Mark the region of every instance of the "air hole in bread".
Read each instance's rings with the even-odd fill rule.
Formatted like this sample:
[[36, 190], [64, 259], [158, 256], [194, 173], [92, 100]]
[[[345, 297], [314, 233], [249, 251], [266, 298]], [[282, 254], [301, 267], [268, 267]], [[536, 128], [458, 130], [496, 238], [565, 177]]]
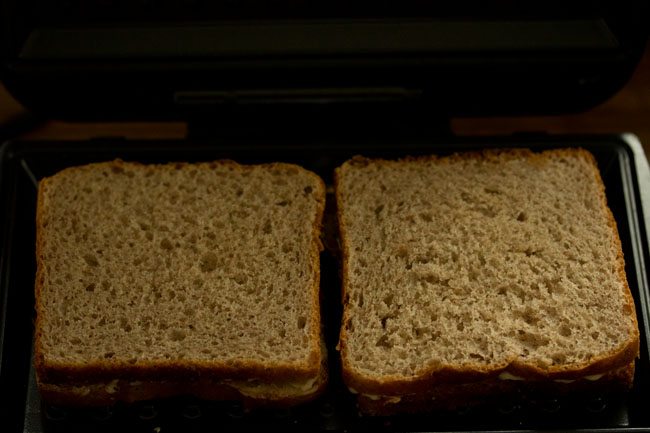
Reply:
[[144, 318], [138, 322], [138, 325], [142, 330], [147, 331], [150, 329], [151, 325], [151, 319], [147, 318]]
[[85, 261], [88, 266], [95, 267], [99, 266], [99, 263], [97, 259], [94, 255], [90, 254], [85, 254], [83, 257]]
[[538, 315], [537, 315], [536, 311], [529, 307], [522, 313], [522, 315], [521, 316], [525, 323], [529, 324], [530, 325], [535, 325], [538, 323], [539, 319]]
[[548, 345], [550, 340], [548, 338], [538, 334], [521, 330], [517, 331], [517, 339], [525, 346], [529, 347], [530, 349], [537, 350], [539, 347]]
[[201, 257], [199, 265], [200, 270], [205, 273], [212, 272], [217, 268], [218, 257], [215, 253], [211, 252], [207, 252]]
[[132, 331], [132, 327], [129, 323], [127, 319], [122, 317], [121, 319], [120, 317], [120, 328], [126, 332], [130, 332]]
[[552, 359], [553, 364], [564, 364], [566, 361], [566, 354], [557, 354], [553, 355], [551, 359]]
[[477, 353], [470, 353], [468, 358], [479, 361], [484, 361], [485, 359], [486, 358], [482, 355]]
[[388, 336], [384, 334], [376, 341], [375, 346], [378, 347], [389, 348], [389, 349], [393, 347], [393, 345], [389, 340]]
[[177, 329], [172, 329], [169, 334], [169, 339], [172, 341], [181, 341], [185, 339], [187, 335], [185, 331]]
[[569, 326], [565, 325], [564, 325], [560, 327], [559, 331], [562, 336], [567, 337], [571, 336], [572, 332], [571, 328]]
[[299, 329], [304, 329], [306, 325], [306, 318], [303, 316], [299, 316], [297, 321], [297, 325]]
[[547, 282], [547, 289], [550, 295], [551, 294], [555, 294], [562, 295], [565, 291], [565, 289], [563, 285], [560, 281], [556, 280], [552, 281]]
[[536, 256], [541, 252], [537, 249], [533, 247], [530, 246], [526, 248], [524, 252], [527, 257]]
[[262, 228], [262, 232], [265, 234], [271, 234], [272, 232], [272, 225], [271, 221], [267, 219], [264, 224]]
[[413, 333], [415, 336], [415, 337], [419, 339], [427, 335], [427, 328], [420, 327], [414, 326], [413, 329]]
[[363, 292], [359, 292], [356, 297], [357, 299], [357, 306], [361, 308], [364, 304], [364, 296]]
[[89, 292], [93, 292], [95, 290], [96, 286], [96, 284], [94, 283], [89, 283], [85, 288], [86, 291]]

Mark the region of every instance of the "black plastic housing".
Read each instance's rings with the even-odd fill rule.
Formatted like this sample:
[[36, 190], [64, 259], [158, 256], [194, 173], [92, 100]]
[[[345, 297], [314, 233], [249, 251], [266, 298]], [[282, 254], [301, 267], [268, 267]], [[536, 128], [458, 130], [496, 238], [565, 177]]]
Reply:
[[404, 107], [435, 113], [439, 117], [511, 114], [556, 114], [585, 110], [607, 99], [625, 84], [638, 61], [647, 38], [648, 2], [637, 0], [605, 1], [485, 1], [431, 2], [420, 0], [385, 1], [299, 0], [241, 0], [237, 1], [175, 0], [156, 1], [0, 0], [0, 75], [11, 92], [27, 107], [45, 117], [84, 120], [192, 119], [203, 114], [216, 118], [225, 113], [238, 112], [254, 121], [274, 113], [280, 107], [285, 116], [300, 118], [303, 106], [316, 105], [331, 107], [352, 106], [362, 110], [387, 110], [398, 116]]

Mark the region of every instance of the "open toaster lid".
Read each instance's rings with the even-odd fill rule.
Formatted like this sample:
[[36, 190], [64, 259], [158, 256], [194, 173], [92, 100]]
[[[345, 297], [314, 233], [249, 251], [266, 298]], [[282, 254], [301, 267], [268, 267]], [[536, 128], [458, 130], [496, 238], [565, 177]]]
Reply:
[[195, 0], [141, 1], [125, 0], [0, 0], [2, 79], [13, 94], [28, 107], [49, 117], [73, 119], [182, 119], [252, 106], [258, 111], [273, 110], [280, 106], [322, 106], [424, 107], [442, 117], [515, 114], [553, 114], [580, 111], [604, 101], [624, 85], [639, 60], [647, 38], [647, 9], [645, 1], [526, 1], [459, 1], [443, 3], [423, 0], [311, 0], [227, 0], [221, 1]]

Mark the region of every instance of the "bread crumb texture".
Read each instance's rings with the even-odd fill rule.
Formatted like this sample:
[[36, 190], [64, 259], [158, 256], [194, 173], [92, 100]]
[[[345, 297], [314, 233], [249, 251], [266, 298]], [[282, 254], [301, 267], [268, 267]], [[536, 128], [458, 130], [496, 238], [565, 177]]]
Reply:
[[319, 346], [318, 299], [318, 235], [324, 198], [323, 182], [310, 172], [288, 164], [244, 166], [228, 162], [192, 164], [142, 165], [117, 161], [69, 169], [43, 181], [39, 209], [39, 272], [42, 282], [37, 301], [41, 347], [45, 363], [86, 364], [107, 360], [130, 363], [146, 361], [258, 360], [271, 367], [274, 362], [304, 361]]
[[342, 166], [337, 172], [337, 192], [346, 261], [344, 327], [342, 334], [344, 362], [357, 374], [367, 378], [412, 377], [432, 369], [474, 367], [503, 367], [514, 361], [545, 369], [589, 362], [618, 349], [638, 336], [634, 308], [625, 279], [618, 235], [606, 204], [601, 180], [591, 155], [581, 150], [560, 150], [536, 154], [525, 151], [509, 151], [392, 161], [353, 159]]

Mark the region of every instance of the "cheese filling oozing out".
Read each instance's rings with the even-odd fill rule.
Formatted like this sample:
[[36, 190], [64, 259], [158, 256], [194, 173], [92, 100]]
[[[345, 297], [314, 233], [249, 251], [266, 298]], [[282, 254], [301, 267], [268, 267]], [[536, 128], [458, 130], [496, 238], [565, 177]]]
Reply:
[[[215, 385], [226, 385], [249, 397], [262, 397], [275, 391], [289, 392], [293, 396], [309, 395], [317, 390], [319, 385], [318, 381], [319, 377], [315, 377], [302, 381], [290, 381], [275, 383], [266, 383], [253, 379], [245, 381], [239, 381], [225, 380], [212, 382]], [[103, 382], [92, 384], [65, 386], [59, 388], [72, 388], [77, 395], [88, 395], [92, 393], [104, 392], [110, 395], [115, 395], [126, 388], [128, 393], [128, 388], [135, 389], [145, 384], [140, 381], [121, 381], [117, 379], [108, 382]], [[168, 381], [160, 381], [155, 385], [172, 387], [179, 384]]]
[[[397, 396], [363, 393], [361, 395], [371, 400], [375, 400], [385, 399], [387, 403], [397, 403], [401, 401], [401, 397]], [[604, 374], [585, 375], [580, 379], [555, 379], [554, 382], [561, 383], [572, 383], [578, 380], [596, 381], [604, 377]], [[526, 381], [525, 377], [518, 376], [505, 371], [499, 374], [498, 379], [501, 380]], [[360, 394], [357, 390], [349, 386], [349, 391], [353, 394]]]

